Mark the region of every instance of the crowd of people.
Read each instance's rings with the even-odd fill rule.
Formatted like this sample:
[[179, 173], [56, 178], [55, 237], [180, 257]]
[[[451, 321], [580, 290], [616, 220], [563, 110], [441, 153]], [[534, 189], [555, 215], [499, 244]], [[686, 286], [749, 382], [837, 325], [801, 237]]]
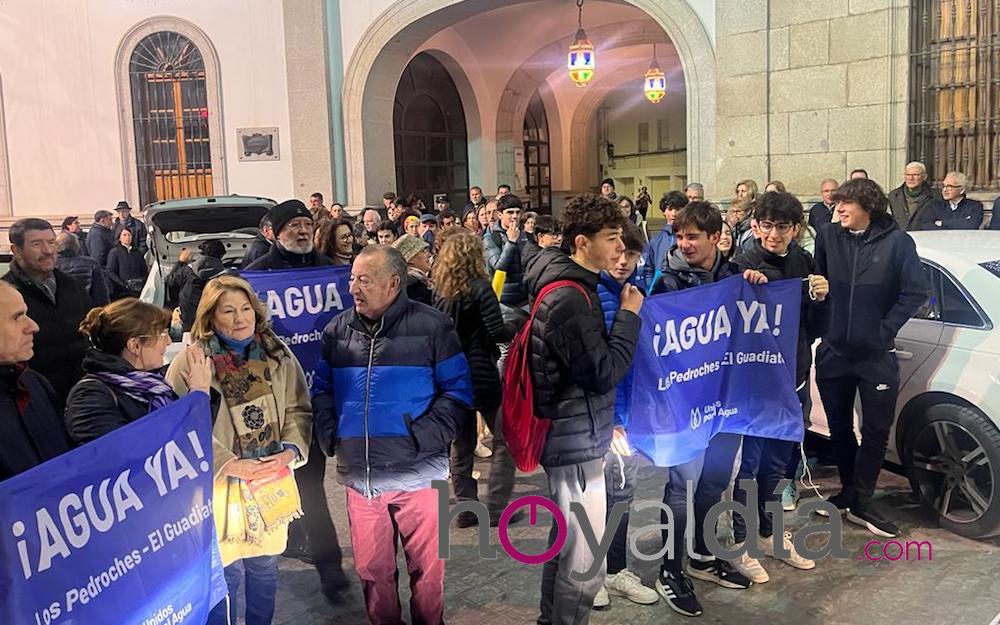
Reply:
[[[832, 436], [842, 489], [828, 499], [852, 522], [881, 537], [895, 537], [899, 530], [872, 498], [892, 425], [900, 380], [892, 340], [928, 294], [915, 245], [907, 230], [982, 228], [983, 206], [965, 196], [966, 176], [949, 172], [937, 195], [921, 163], [910, 163], [903, 183], [887, 194], [860, 169], [846, 181], [822, 180], [820, 201], [808, 211], [780, 182], [739, 181], [725, 214], [693, 183], [658, 200], [664, 225], [650, 237], [649, 194], [643, 190], [635, 200], [615, 194], [614, 180], [603, 180], [599, 193], [571, 197], [558, 218], [529, 212], [506, 184], [489, 198], [475, 185], [460, 212], [440, 198], [428, 207], [418, 195], [385, 194], [383, 204], [350, 216], [338, 202], [327, 207], [321, 194], [277, 203], [264, 218], [238, 269], [262, 271], [349, 265], [352, 306], [324, 329], [320, 362], [302, 364], [272, 331], [265, 306], [235, 268], [226, 265], [222, 243], [205, 240], [195, 255], [185, 249], [164, 283], [177, 299], [175, 314], [136, 298], [146, 278], [146, 228], [123, 201], [112, 212], [98, 211], [85, 238], [78, 217], [66, 217], [58, 235], [48, 221], [22, 218], [9, 231], [14, 260], [0, 290], [0, 481], [108, 433], [192, 392], [209, 393], [213, 412], [214, 510], [220, 549], [231, 594], [243, 587], [246, 624], [266, 625], [274, 616], [279, 554], [314, 563], [325, 595], [335, 607], [349, 583], [323, 483], [327, 457], [337, 457], [337, 479], [344, 485], [354, 563], [372, 624], [401, 624], [395, 549], [401, 538], [410, 580], [412, 623], [443, 623], [445, 561], [438, 559], [436, 480], [450, 480], [457, 501], [484, 501], [494, 527], [511, 498], [517, 470], [504, 441], [502, 376], [508, 345], [530, 317], [530, 372], [536, 415], [552, 421], [541, 458], [550, 497], [562, 510], [579, 503], [594, 534], [602, 536], [615, 503], [632, 501], [639, 460], [629, 443], [629, 395], [643, 299], [740, 276], [754, 285], [794, 277], [803, 283], [795, 382], [807, 423], [813, 342], [820, 340], [814, 368]], [[569, 522], [564, 549], [543, 568], [538, 624], [582, 624], [617, 596], [641, 604], [665, 603], [686, 617], [703, 614], [692, 579], [740, 590], [770, 580], [766, 567], [746, 552], [733, 562], [714, 557], [706, 545], [706, 515], [728, 490], [737, 502], [759, 508], [758, 528], [736, 515], [733, 534], [737, 545], [756, 540], [765, 555], [797, 569], [812, 570], [817, 564], [797, 553], [789, 535], [775, 536], [770, 501], [794, 510], [802, 456], [799, 444], [720, 432], [693, 461], [669, 468], [663, 496], [675, 523], [661, 538], [672, 544], [651, 587], [627, 568], [628, 514], [614, 526], [604, 574], [582, 583], [570, 575], [595, 564], [580, 522]], [[190, 332], [191, 344], [164, 369], [164, 353], [177, 331]], [[476, 455], [490, 455], [490, 479], [481, 495]], [[860, 446], [853, 431], [853, 405], [859, 393], [863, 415]], [[276, 485], [264, 505], [246, 486], [255, 483]], [[487, 521], [465, 511], [454, 520], [460, 529]], [[682, 539], [692, 525], [696, 557], [686, 559]], [[224, 622], [235, 602], [215, 607], [210, 622]], [[757, 480], [757, 501], [751, 501], [739, 481]], [[687, 516], [688, 485], [693, 485], [693, 519]], [[310, 389], [303, 368], [316, 372]], [[567, 280], [574, 288], [546, 288]]]

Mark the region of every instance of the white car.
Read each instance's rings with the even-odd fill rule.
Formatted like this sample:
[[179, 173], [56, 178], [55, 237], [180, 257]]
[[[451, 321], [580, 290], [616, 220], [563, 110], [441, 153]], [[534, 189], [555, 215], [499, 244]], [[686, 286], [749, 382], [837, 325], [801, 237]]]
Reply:
[[[895, 342], [899, 361], [901, 389], [897, 406], [897, 416], [890, 438], [886, 461], [900, 465], [923, 504], [937, 512], [941, 526], [966, 537], [983, 538], [1000, 534], [1000, 326], [1000, 232], [986, 231], [912, 232], [930, 287], [928, 301], [902, 329]], [[812, 431], [828, 436], [830, 431], [813, 383]]]

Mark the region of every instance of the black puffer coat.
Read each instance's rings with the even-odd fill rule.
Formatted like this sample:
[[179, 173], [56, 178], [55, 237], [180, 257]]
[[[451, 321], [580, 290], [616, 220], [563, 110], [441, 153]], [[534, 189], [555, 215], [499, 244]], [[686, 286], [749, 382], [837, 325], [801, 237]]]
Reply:
[[501, 403], [501, 382], [497, 365], [500, 354], [498, 344], [510, 342], [514, 335], [513, 327], [504, 323], [498, 301], [489, 282], [484, 277], [471, 281], [469, 294], [458, 300], [448, 300], [435, 293], [434, 306], [449, 316], [454, 322], [463, 349], [468, 361], [473, 385], [473, 407], [484, 413], [497, 409]]
[[108, 354], [95, 349], [89, 349], [83, 361], [84, 376], [72, 389], [66, 403], [65, 419], [68, 433], [75, 444], [81, 444], [91, 441], [147, 415], [150, 411], [147, 402], [141, 402], [123, 393], [117, 392], [104, 381], [86, 374], [102, 372], [124, 375], [135, 369], [121, 357]]
[[548, 248], [534, 257], [527, 268], [525, 281], [533, 302], [545, 285], [558, 280], [571, 280], [583, 287], [589, 296], [589, 302], [577, 289], [566, 287], [552, 292], [540, 303], [531, 329], [530, 356], [536, 415], [553, 420], [541, 460], [543, 466], [564, 466], [602, 458], [609, 448], [612, 435], [616, 388], [630, 367], [639, 335], [640, 319], [636, 314], [619, 310], [609, 333], [606, 328], [597, 288], [599, 276], [576, 263], [559, 249]]
[[65, 250], [58, 253], [56, 265], [59, 270], [79, 281], [88, 292], [94, 306], [103, 306], [110, 301], [109, 288], [104, 270], [97, 261], [92, 258]]
[[[759, 241], [755, 241], [751, 249], [737, 256], [731, 263], [740, 272], [749, 269], [760, 271], [771, 281], [777, 281], [785, 279], [804, 278], [812, 274], [818, 274], [814, 257], [798, 245], [791, 245], [786, 256], [779, 256], [766, 250]], [[802, 289], [796, 363], [796, 384], [801, 384], [807, 379], [812, 361], [812, 343], [828, 331], [831, 309], [831, 299], [829, 295], [821, 302], [810, 299], [807, 281], [802, 283]]]

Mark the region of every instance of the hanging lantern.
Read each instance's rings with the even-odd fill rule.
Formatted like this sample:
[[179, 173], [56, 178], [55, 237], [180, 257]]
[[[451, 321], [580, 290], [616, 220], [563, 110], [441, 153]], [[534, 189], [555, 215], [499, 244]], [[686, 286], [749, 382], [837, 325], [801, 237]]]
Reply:
[[595, 64], [595, 56], [594, 45], [588, 38], [582, 26], [582, 8], [583, 0], [577, 0], [578, 12], [578, 30], [569, 49], [567, 66], [570, 77], [577, 86], [582, 87], [588, 84], [594, 76]]
[[645, 96], [651, 103], [656, 104], [660, 102], [666, 95], [666, 80], [664, 72], [660, 68], [655, 59], [645, 74], [644, 89]]
[[660, 102], [666, 95], [666, 78], [656, 59], [656, 45], [654, 42], [653, 47], [653, 58], [650, 66], [645, 74], [644, 85], [644, 92], [646, 97], [651, 103], [656, 104]]

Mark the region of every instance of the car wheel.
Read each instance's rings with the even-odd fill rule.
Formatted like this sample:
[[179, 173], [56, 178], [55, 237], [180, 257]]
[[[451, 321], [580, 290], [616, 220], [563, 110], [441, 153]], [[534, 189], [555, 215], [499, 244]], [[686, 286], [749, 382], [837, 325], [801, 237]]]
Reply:
[[1000, 533], [1000, 430], [977, 410], [953, 404], [940, 404], [930, 407], [907, 426], [903, 457], [904, 467], [914, 490], [923, 504], [935, 512], [941, 525], [954, 533], [971, 538], [984, 538]]

